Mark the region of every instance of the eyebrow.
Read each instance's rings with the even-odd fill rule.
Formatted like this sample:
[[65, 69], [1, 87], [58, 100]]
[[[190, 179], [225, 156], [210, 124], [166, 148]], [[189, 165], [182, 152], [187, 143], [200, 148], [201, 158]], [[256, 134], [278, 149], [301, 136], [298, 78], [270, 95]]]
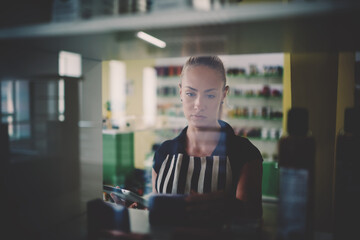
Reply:
[[[214, 88], [210, 88], [212, 89], [208, 89], [203, 92], [207, 92], [205, 93], [209, 92], [216, 90], [215, 91], [218, 89]], [[189, 86], [187, 86], [185, 87], [190, 89], [190, 90], [198, 92], [198, 90]]]

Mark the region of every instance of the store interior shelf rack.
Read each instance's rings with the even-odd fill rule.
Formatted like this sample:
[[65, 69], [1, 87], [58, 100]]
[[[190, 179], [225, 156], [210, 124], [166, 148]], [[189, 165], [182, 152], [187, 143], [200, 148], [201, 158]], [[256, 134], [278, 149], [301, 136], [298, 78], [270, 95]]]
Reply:
[[112, 17], [101, 17], [85, 20], [80, 20], [65, 22], [54, 22], [6, 28], [0, 29], [0, 40], [16, 38], [51, 37], [71, 35], [92, 34], [102, 34], [114, 32], [125, 31], [155, 29], [165, 29], [177, 27], [207, 26], [219, 24], [228, 24], [255, 21], [267, 21], [298, 17], [341, 13], [345, 11], [352, 11], [360, 9], [359, 3], [352, 1], [318, 1], [316, 2], [291, 2], [287, 3], [279, 2], [255, 4], [243, 3], [214, 10], [204, 11], [196, 10], [191, 8], [180, 10], [176, 10], [153, 11], [144, 13], [128, 14], [120, 15]]

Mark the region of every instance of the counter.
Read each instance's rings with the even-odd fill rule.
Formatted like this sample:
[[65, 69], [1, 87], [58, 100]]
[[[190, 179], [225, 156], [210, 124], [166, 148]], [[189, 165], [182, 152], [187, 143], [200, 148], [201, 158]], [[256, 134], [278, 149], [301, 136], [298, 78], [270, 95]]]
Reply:
[[[93, 228], [89, 235], [89, 239], [151, 239], [155, 240], [184, 239], [188, 240], [193, 239], [197, 240], [202, 239], [210, 240], [215, 239], [229, 240], [242, 239], [246, 240], [261, 239], [275, 239], [275, 232], [272, 224], [276, 217], [276, 211], [269, 215], [269, 210], [275, 206], [274, 204], [265, 204], [264, 216], [274, 218], [264, 225], [264, 219], [248, 220], [240, 219], [229, 225], [219, 228], [214, 227], [208, 228], [189, 227], [169, 225], [156, 225], [150, 224], [149, 217], [150, 211], [138, 209], [124, 208], [126, 217], [128, 215], [129, 223], [124, 224], [125, 228], [116, 229], [103, 227], [98, 233], [94, 233]], [[115, 215], [110, 216], [107, 212], [107, 216], [98, 217], [98, 223], [102, 224], [104, 219], [108, 219], [115, 216]], [[111, 203], [114, 209], [120, 206]], [[95, 225], [88, 224], [89, 229]], [[95, 217], [90, 212], [90, 217]], [[127, 224], [130, 227], [127, 229]]]

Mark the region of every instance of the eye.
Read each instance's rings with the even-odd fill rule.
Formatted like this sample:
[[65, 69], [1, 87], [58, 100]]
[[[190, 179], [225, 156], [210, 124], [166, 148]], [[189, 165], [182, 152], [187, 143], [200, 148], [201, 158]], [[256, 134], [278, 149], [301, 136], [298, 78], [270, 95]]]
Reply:
[[186, 92], [186, 95], [190, 97], [194, 97], [195, 95], [195, 94], [190, 92]]
[[215, 97], [215, 95], [212, 95], [210, 94], [206, 96], [210, 99], [216, 98]]

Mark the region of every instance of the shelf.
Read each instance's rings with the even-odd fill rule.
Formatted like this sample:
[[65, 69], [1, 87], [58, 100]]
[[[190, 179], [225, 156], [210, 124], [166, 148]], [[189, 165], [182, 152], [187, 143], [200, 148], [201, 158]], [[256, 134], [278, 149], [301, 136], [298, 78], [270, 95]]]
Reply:
[[170, 81], [174, 81], [176, 80], [177, 82], [180, 78], [180, 76], [157, 76], [157, 79], [160, 81], [168, 82]]
[[268, 142], [277, 143], [279, 139], [266, 139], [258, 137], [245, 137], [251, 141], [257, 141]]
[[272, 76], [273, 77], [259, 76], [254, 76], [250, 77], [244, 76], [228, 76], [227, 79], [229, 83], [233, 85], [240, 84], [265, 84], [269, 85], [276, 84], [282, 84], [283, 82], [283, 77], [281, 76], [276, 76], [278, 77]]
[[262, 201], [268, 203], [278, 203], [279, 199], [278, 197], [263, 195], [262, 196]]
[[[255, 96], [238, 96], [228, 95], [228, 98], [233, 100], [240, 99], [251, 99], [268, 100], [282, 100], [282, 97], [273, 97]], [[158, 98], [161, 98], [167, 100], [171, 100], [176, 99], [178, 102], [180, 97], [178, 93], [177, 95], [157, 95]]]
[[168, 87], [173, 87], [177, 89], [178, 91], [178, 87], [180, 82], [179, 80], [175, 81], [169, 81], [165, 80], [167, 81], [157, 81], [157, 88]]
[[157, 95], [158, 98], [171, 99], [176, 98], [178, 101], [180, 97], [179, 95]]
[[157, 105], [165, 105], [169, 106], [170, 105], [178, 105], [174, 107], [180, 107], [181, 105], [181, 103], [180, 96], [157, 96]]
[[229, 75], [228, 73], [227, 78], [232, 79], [242, 79], [250, 81], [256, 79], [276, 80], [280, 80], [284, 77], [282, 75], [278, 75], [264, 74], [248, 75], [249, 74], [235, 75]]
[[282, 118], [271, 118], [255, 117], [226, 117], [230, 120], [258, 120], [271, 121], [280, 122], [284, 119]]
[[178, 116], [162, 115], [158, 115], [158, 119], [159, 125], [162, 129], [169, 129], [174, 128], [176, 129], [185, 127], [187, 124], [187, 119], [184, 117]]
[[282, 100], [283, 98], [282, 96], [278, 97], [274, 97], [270, 96], [269, 97], [261, 96], [240, 96], [228, 95], [229, 99], [254, 99], [271, 100]]
[[240, 4], [209, 11], [199, 11], [192, 9], [160, 11], [155, 11], [143, 14], [130, 14], [115, 16], [117, 17], [96, 18], [88, 20], [82, 20], [67, 22], [56, 22], [0, 29], [0, 39], [26, 38], [63, 36], [89, 34], [104, 34], [125, 31], [134, 31], [152, 29], [186, 28], [196, 26], [210, 26], [220, 24], [224, 24], [243, 23], [251, 21], [261, 21], [266, 22], [297, 17], [310, 16], [316, 16], [322, 14], [332, 14], [341, 12], [345, 10], [351, 11], [355, 8], [359, 8], [358, 4], [346, 2], [322, 2], [282, 3]]
[[[227, 75], [226, 78], [230, 80], [239, 80], [250, 81], [262, 80], [270, 81], [268, 80], [274, 81], [278, 81], [280, 84], [282, 81], [283, 76], [275, 75]], [[173, 76], [157, 76], [158, 80], [162, 81], [167, 82], [178, 80], [180, 79], [180, 76], [179, 75], [175, 75]]]

